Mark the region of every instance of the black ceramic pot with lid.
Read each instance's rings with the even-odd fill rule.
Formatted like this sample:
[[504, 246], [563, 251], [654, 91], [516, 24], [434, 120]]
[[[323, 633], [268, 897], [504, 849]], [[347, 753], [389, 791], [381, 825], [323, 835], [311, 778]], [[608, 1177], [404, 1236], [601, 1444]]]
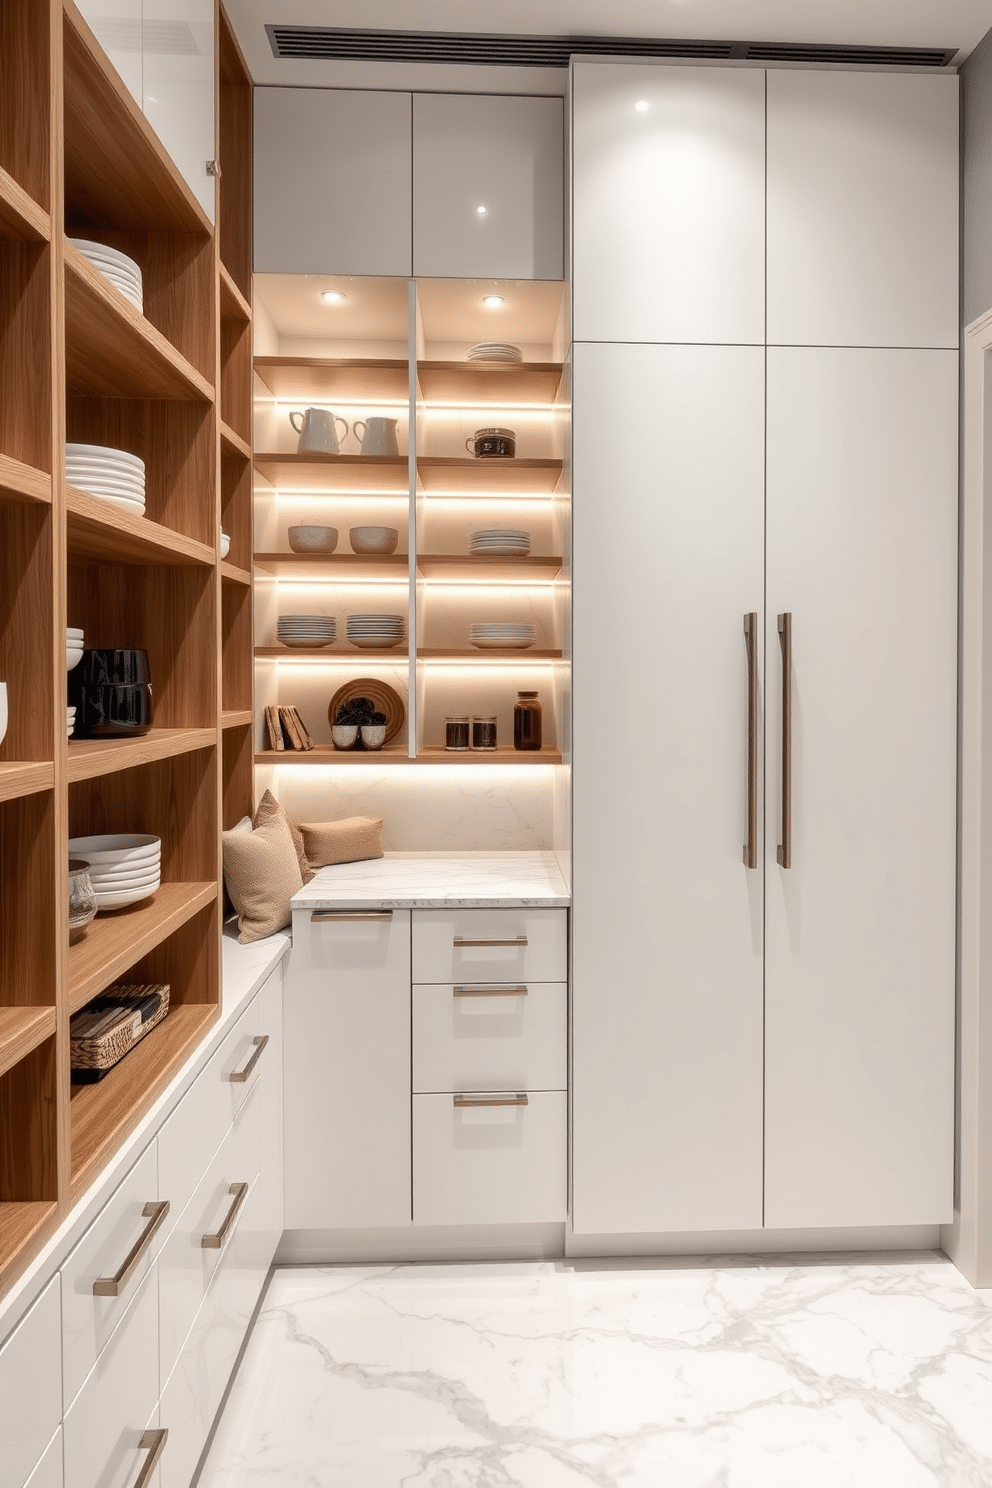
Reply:
[[152, 690], [147, 651], [123, 648], [84, 649], [81, 662], [69, 675], [70, 702], [77, 706], [74, 735], [88, 738], [131, 736], [147, 733], [152, 725]]

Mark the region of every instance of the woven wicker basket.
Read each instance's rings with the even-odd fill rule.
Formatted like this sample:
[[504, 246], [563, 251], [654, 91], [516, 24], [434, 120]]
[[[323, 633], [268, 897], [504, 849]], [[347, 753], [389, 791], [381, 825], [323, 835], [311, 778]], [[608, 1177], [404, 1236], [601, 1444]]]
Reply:
[[75, 1083], [92, 1083], [100, 1080], [143, 1038], [166, 1017], [169, 1008], [170, 984], [122, 984], [112, 986], [70, 1020], [70, 1036], [72, 1079]]

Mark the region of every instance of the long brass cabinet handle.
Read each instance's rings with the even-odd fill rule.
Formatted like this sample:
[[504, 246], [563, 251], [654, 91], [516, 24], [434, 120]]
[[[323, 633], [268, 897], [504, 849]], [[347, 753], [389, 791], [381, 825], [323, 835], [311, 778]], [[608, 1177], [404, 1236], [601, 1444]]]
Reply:
[[229, 1212], [220, 1228], [216, 1231], [205, 1234], [201, 1237], [201, 1248], [208, 1249], [221, 1249], [225, 1243], [243, 1206], [248, 1194], [249, 1186], [248, 1182], [240, 1182], [229, 1185], [229, 1194], [235, 1198]]
[[231, 1083], [243, 1083], [247, 1081], [259, 1060], [270, 1039], [270, 1035], [262, 1035], [254, 1038], [252, 1042], [253, 1046], [253, 1051], [246, 1065], [240, 1070], [233, 1071], [229, 1074], [228, 1078]]
[[143, 1255], [147, 1250], [170, 1210], [170, 1204], [168, 1200], [145, 1203], [141, 1213], [149, 1222], [127, 1255], [118, 1271], [112, 1276], [99, 1278], [94, 1281], [92, 1291], [94, 1296], [119, 1297], [126, 1287]]
[[525, 1107], [529, 1105], [528, 1095], [524, 1093], [518, 1093], [511, 1096], [493, 1096], [453, 1095], [453, 1104], [455, 1108], [510, 1107]]
[[133, 1488], [144, 1488], [151, 1478], [163, 1453], [169, 1433], [167, 1428], [145, 1430], [142, 1434], [139, 1444], [139, 1449], [150, 1452], [135, 1483]]
[[757, 641], [757, 612], [751, 612], [744, 615], [744, 632], [746, 640], [748, 680], [747, 739], [747, 839], [743, 851], [743, 862], [748, 869], [757, 869], [757, 828], [758, 722], [757, 688], [758, 680]]
[[455, 936], [452, 944], [457, 948], [497, 947], [527, 948], [529, 939], [525, 936], [510, 938], [468, 938]]
[[529, 996], [529, 989], [526, 985], [512, 986], [501, 985], [489, 986], [479, 984], [471, 986], [453, 986], [452, 992], [454, 998], [498, 997], [507, 998], [522, 998]]
[[792, 613], [788, 612], [778, 615], [778, 627], [782, 657], [782, 804], [781, 808], [782, 824], [782, 839], [777, 850], [777, 862], [785, 869], [791, 869], [792, 863], [792, 658], [793, 654], [792, 635]]
[[390, 922], [394, 913], [390, 910], [383, 911], [363, 910], [347, 911], [341, 910], [320, 910], [311, 912], [311, 923], [381, 922]]

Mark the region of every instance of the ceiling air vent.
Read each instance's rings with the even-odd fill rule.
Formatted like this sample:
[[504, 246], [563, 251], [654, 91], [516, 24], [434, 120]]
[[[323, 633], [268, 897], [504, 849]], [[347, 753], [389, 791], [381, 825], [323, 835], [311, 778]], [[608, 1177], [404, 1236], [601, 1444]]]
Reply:
[[604, 36], [552, 36], [374, 30], [269, 24], [266, 28], [274, 56], [285, 59], [385, 61], [472, 65], [567, 68], [571, 56], [591, 55], [697, 59], [730, 59], [762, 62], [833, 63], [847, 66], [944, 67], [952, 62], [957, 49], [826, 46]]
[[152, 53], [171, 56], [196, 56], [200, 54], [194, 34], [187, 23], [148, 19], [144, 20], [110, 16], [94, 15], [88, 17], [88, 22], [101, 44], [108, 53], [129, 54]]

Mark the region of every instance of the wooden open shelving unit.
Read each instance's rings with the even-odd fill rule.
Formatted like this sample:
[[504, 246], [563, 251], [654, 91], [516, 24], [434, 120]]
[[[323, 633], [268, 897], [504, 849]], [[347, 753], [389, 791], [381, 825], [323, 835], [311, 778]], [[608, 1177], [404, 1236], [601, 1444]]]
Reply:
[[[97, 1175], [218, 1016], [221, 946], [220, 829], [252, 807], [251, 464], [251, 82], [223, 12], [218, 13], [219, 121], [216, 231], [70, 0], [5, 0], [0, 10], [0, 298], [0, 677], [8, 686], [10, 719], [0, 757], [0, 1292], [11, 1283]], [[87, 646], [137, 646], [149, 651], [156, 726], [141, 739], [65, 740], [65, 624], [83, 627]], [[74, 836], [128, 830], [161, 835], [163, 882], [154, 896], [125, 910], [98, 916], [71, 948], [68, 941], [67, 840]], [[170, 1015], [99, 1085], [74, 1088], [69, 1079], [69, 1019], [88, 1000], [119, 979], [170, 982]], [[138, 519], [64, 482], [65, 440], [119, 445], [143, 457], [147, 468], [146, 515]], [[102, 241], [133, 256], [143, 268], [144, 313], [137, 311], [68, 239]], [[219, 527], [231, 534], [230, 562], [219, 562]]]

